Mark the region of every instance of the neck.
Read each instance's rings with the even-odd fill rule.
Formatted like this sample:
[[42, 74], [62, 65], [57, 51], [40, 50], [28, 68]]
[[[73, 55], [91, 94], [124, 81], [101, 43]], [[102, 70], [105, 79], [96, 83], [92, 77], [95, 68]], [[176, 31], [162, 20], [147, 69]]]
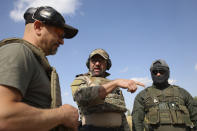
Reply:
[[103, 77], [104, 78], [110, 75], [108, 72], [104, 72], [103, 74], [98, 76], [94, 76], [92, 72], [90, 70], [89, 72], [90, 74], [95, 77]]
[[39, 48], [38, 42], [36, 38], [34, 30], [31, 28], [33, 28], [33, 24], [31, 23], [30, 23], [26, 25], [25, 28], [23, 39], [27, 41], [35, 46]]
[[155, 87], [159, 89], [164, 89], [170, 86], [170, 83], [169, 85], [168, 81], [161, 83], [155, 83], [154, 81], [153, 85], [157, 86]]

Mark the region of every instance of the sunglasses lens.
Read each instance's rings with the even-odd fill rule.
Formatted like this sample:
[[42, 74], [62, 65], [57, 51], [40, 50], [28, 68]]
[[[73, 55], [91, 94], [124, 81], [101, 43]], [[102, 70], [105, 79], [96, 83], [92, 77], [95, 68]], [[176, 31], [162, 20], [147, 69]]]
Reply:
[[153, 74], [156, 75], [158, 74], [156, 73], [160, 73], [162, 76], [165, 72], [165, 70], [153, 70]]
[[160, 74], [164, 74], [166, 72], [164, 70], [160, 70], [159, 72]]

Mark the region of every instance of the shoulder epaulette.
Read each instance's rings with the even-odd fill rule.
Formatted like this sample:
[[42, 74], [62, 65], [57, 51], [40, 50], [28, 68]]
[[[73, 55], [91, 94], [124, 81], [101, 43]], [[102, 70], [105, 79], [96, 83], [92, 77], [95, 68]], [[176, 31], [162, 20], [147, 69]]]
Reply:
[[85, 76], [89, 75], [89, 73], [88, 73], [84, 73], [86, 74], [79, 74], [74, 77]]
[[83, 74], [79, 74], [74, 77], [76, 77], [83, 76]]
[[172, 86], [176, 87], [180, 87], [177, 85], [172, 85]]

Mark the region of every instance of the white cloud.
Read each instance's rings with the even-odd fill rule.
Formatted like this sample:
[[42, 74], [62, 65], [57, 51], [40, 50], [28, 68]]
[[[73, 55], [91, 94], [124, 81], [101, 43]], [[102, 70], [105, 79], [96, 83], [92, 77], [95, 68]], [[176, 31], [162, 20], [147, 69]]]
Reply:
[[68, 92], [64, 92], [63, 95], [67, 97], [68, 95], [69, 97], [69, 93]]
[[178, 81], [176, 80], [170, 79], [168, 80], [169, 84], [173, 85], [174, 84]]
[[[140, 82], [144, 84], [146, 85], [144, 86], [148, 86], [152, 85], [152, 81], [153, 83], [152, 79], [150, 79], [147, 77], [142, 77], [136, 78], [138, 77], [134, 78], [131, 78], [131, 80], [139, 81]], [[176, 83], [177, 81], [173, 79], [170, 79], [168, 80], [169, 84], [173, 84], [172, 85]]]
[[119, 72], [121, 73], [126, 73], [129, 69], [130, 68], [126, 67]]
[[146, 85], [144, 86], [150, 86], [152, 84], [152, 80], [147, 77], [138, 77], [140, 78], [135, 77], [130, 79], [132, 80], [139, 81], [140, 82], [144, 84]]
[[73, 15], [77, 9], [81, 4], [79, 1], [81, 0], [17, 0], [14, 4], [14, 8], [15, 9], [11, 10], [10, 15], [11, 19], [13, 19], [15, 21], [22, 21], [23, 19], [23, 15], [26, 9], [30, 7], [46, 6], [50, 6], [54, 8], [59, 12], [63, 14], [69, 15]]
[[195, 70], [197, 71], [197, 63], [195, 66]]

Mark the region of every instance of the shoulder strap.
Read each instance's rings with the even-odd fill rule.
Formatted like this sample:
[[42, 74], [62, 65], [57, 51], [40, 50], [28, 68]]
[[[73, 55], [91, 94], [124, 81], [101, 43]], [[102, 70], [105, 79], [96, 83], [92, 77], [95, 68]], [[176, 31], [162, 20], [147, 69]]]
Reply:
[[147, 88], [146, 87], [145, 92], [146, 92], [144, 97], [145, 101], [144, 101], [146, 105], [146, 109], [144, 110], [148, 110], [147, 111], [151, 108], [159, 104], [159, 100], [160, 101], [158, 96], [160, 95], [160, 92], [152, 86], [151, 86]]
[[[180, 87], [175, 85], [170, 85], [173, 87], [174, 99], [180, 98], [178, 100], [178, 104], [183, 105], [184, 105], [185, 102], [182, 100], [181, 101], [182, 95], [180, 92]], [[176, 101], [175, 99], [174, 101]]]
[[55, 68], [50, 66], [50, 65], [47, 58], [46, 58], [45, 54], [42, 49], [35, 46], [30, 43], [29, 42], [19, 38], [9, 38], [0, 41], [0, 47], [8, 44], [17, 43], [23, 44], [29, 48], [30, 49], [31, 49], [39, 63], [42, 65], [48, 76], [51, 82], [51, 97], [52, 99], [51, 104], [51, 108], [54, 108], [62, 105], [61, 96], [60, 88], [59, 83], [59, 78], [57, 73], [56, 72]]
[[0, 41], [0, 47], [8, 44], [16, 43], [20, 43], [25, 45], [30, 48], [39, 62], [43, 67], [47, 73], [48, 75], [49, 71], [50, 73], [52, 69], [46, 57], [44, 52], [42, 51], [43, 50], [33, 45], [27, 41], [24, 40], [19, 38], [7, 38], [9, 39], [4, 39]]
[[146, 91], [148, 92], [146, 93], [150, 96], [149, 97], [153, 98], [153, 99], [158, 97], [161, 93], [160, 91], [152, 86], [150, 87], [148, 87]]

